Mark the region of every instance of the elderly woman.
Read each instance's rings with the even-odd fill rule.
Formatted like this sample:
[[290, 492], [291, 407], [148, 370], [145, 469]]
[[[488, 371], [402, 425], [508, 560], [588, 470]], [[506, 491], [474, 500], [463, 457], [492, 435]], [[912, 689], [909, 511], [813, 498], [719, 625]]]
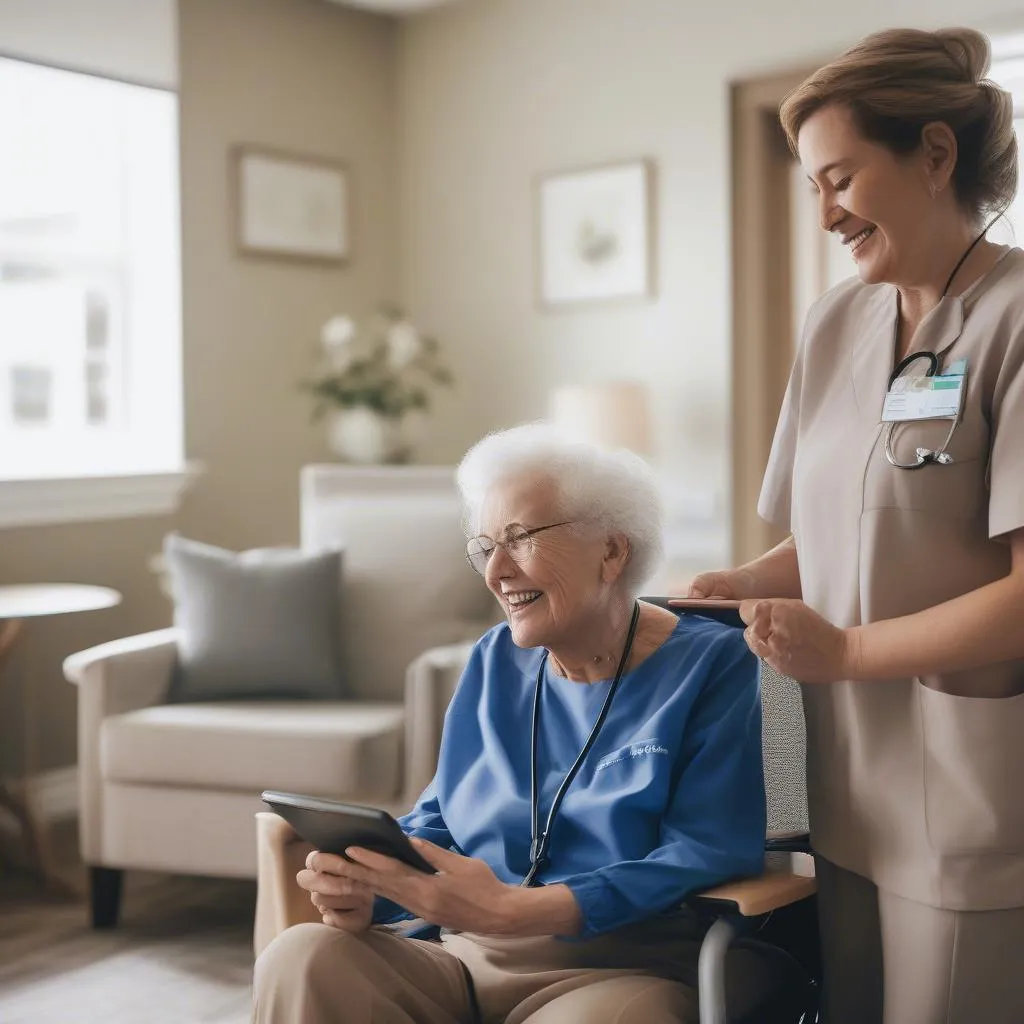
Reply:
[[767, 520], [792, 533], [782, 545], [745, 566], [694, 580], [692, 595], [740, 598], [753, 651], [805, 684], [811, 829], [817, 862], [825, 983], [825, 1022], [858, 1024], [1017, 1024], [1024, 1019], [1024, 741], [1024, 252], [987, 241], [986, 230], [1013, 201], [1019, 166], [1011, 96], [987, 78], [990, 45], [977, 31], [936, 31], [892, 30], [870, 37], [811, 76], [783, 103], [781, 122], [819, 200], [821, 227], [843, 237], [858, 274], [825, 295], [811, 311], [780, 419], [758, 509]]
[[[740, 632], [704, 618], [681, 617], [635, 598], [660, 556], [661, 511], [652, 476], [639, 458], [564, 440], [534, 424], [489, 436], [468, 453], [457, 472], [469, 529], [468, 555], [508, 619], [477, 642], [446, 717], [436, 778], [400, 824], [437, 873], [429, 876], [379, 854], [351, 849], [350, 860], [317, 852], [298, 876], [325, 922], [288, 929], [263, 953], [255, 968], [255, 1021], [281, 1024], [515, 1022], [697, 1021], [694, 975], [701, 927], [679, 904], [689, 892], [761, 870], [765, 825], [758, 670]], [[379, 926], [415, 916], [444, 927], [440, 943], [407, 938]], [[731, 994], [740, 1006], [759, 984], [755, 963], [746, 978], [736, 977]]]

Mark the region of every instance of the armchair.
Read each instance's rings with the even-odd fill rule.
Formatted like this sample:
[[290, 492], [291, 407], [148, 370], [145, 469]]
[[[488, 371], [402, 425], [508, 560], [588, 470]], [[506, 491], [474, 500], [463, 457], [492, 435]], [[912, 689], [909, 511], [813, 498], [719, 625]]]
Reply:
[[[80, 852], [90, 871], [92, 925], [111, 928], [117, 922], [123, 871], [130, 868], [229, 877], [257, 876], [256, 814], [264, 788], [283, 789], [385, 807], [396, 815], [404, 812], [433, 775], [443, 715], [457, 671], [445, 668], [466, 656], [457, 645], [477, 638], [487, 627], [493, 601], [463, 564], [464, 547], [452, 469], [307, 467], [302, 478], [302, 546], [310, 551], [338, 545], [344, 548], [340, 627], [348, 698], [330, 701], [229, 701], [165, 704], [177, 651], [178, 631], [172, 628], [115, 641], [68, 657], [64, 675], [79, 687]], [[424, 648], [431, 648], [430, 671], [405, 669]]]

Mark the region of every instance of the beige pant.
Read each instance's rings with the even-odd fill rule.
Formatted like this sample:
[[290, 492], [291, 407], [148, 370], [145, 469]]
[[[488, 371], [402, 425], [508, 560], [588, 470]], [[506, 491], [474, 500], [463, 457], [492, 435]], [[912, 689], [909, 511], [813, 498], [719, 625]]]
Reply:
[[[377, 927], [355, 937], [319, 924], [302, 924], [284, 931], [264, 952], [256, 963], [254, 1021], [259, 1024], [467, 1024], [474, 1020], [466, 971], [470, 973], [483, 1024], [695, 1024], [698, 1019], [695, 976], [699, 937], [693, 922], [672, 924], [658, 919], [596, 940], [568, 942], [550, 938], [499, 939], [461, 934], [446, 935], [441, 944], [405, 939]], [[738, 949], [729, 955], [728, 978], [730, 1012], [743, 1013], [778, 983], [778, 973], [755, 953]]]
[[998, 911], [951, 911], [920, 904], [878, 889], [874, 884], [819, 857], [816, 862], [824, 980], [822, 1024], [1021, 1024], [1024, 1020], [1024, 908]]

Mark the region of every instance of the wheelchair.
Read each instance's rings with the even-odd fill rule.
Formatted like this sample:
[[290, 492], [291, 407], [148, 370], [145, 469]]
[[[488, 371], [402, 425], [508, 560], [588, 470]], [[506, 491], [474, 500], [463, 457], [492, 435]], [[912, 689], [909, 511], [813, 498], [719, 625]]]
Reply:
[[[706, 919], [708, 926], [699, 956], [698, 979], [701, 1024], [814, 1024], [818, 1019], [818, 1001], [821, 973], [817, 926], [816, 889], [810, 858], [806, 790], [806, 745], [802, 701], [799, 684], [761, 663], [764, 783], [767, 802], [766, 871], [761, 877], [738, 880], [692, 896], [685, 903]], [[729, 1016], [725, 966], [728, 950], [737, 946], [753, 949], [778, 968], [785, 980], [773, 1001], [741, 1019]], [[738, 613], [730, 609], [701, 609], [701, 613], [742, 629]], [[662, 597], [644, 597], [644, 601], [681, 613]], [[807, 874], [794, 871], [794, 861], [803, 861]]]

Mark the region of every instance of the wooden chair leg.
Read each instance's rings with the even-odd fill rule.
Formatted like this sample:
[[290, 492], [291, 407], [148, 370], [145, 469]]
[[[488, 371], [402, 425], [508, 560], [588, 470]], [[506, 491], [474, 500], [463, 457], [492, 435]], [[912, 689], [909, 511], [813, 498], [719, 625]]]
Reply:
[[97, 866], [91, 866], [90, 871], [90, 897], [92, 928], [97, 929], [111, 929], [117, 925], [122, 892], [123, 870]]
[[33, 801], [27, 785], [23, 782], [17, 789], [0, 784], [0, 809], [13, 818], [19, 827], [19, 836], [24, 863], [22, 867], [34, 877], [43, 891], [53, 898], [78, 900], [80, 896], [71, 885], [61, 878], [55, 863], [47, 827], [33, 805]]
[[[25, 867], [32, 872], [45, 892], [51, 897], [78, 900], [81, 895], [62, 878], [57, 870], [50, 842], [49, 829], [40, 814], [29, 784], [29, 778], [36, 765], [33, 750], [31, 723], [32, 719], [27, 713], [24, 723], [25, 749], [23, 764], [23, 778], [17, 786], [0, 784], [0, 809], [13, 817], [19, 826], [21, 843], [26, 860]], [[22, 620], [0, 620], [0, 671], [11, 661], [23, 629]], [[22, 691], [27, 702], [32, 691], [30, 687]]]
[[0, 619], [0, 667], [8, 659], [15, 644], [23, 629], [23, 624], [21, 620]]

